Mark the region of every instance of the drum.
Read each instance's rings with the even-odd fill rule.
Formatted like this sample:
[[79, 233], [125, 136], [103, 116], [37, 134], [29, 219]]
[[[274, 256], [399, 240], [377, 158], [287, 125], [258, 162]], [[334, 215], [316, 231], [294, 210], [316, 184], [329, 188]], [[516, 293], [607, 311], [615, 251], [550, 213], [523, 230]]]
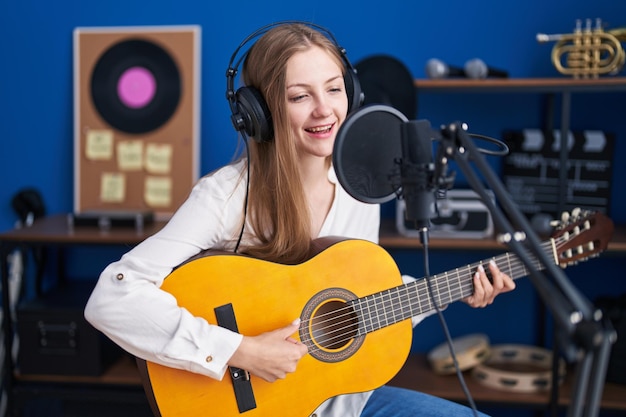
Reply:
[[[552, 381], [552, 351], [538, 347], [512, 344], [492, 345], [490, 355], [486, 360], [473, 368], [472, 375], [478, 382], [491, 388], [507, 391], [523, 393], [529, 393], [550, 390]], [[559, 359], [559, 385], [562, 381], [566, 371], [565, 360]]]
[[[456, 356], [459, 369], [463, 371], [470, 369], [482, 362], [489, 356], [490, 349], [488, 336], [481, 334], [470, 334], [452, 339], [452, 345]], [[427, 357], [435, 373], [443, 375], [455, 373], [456, 369], [447, 341], [433, 348], [428, 354]]]

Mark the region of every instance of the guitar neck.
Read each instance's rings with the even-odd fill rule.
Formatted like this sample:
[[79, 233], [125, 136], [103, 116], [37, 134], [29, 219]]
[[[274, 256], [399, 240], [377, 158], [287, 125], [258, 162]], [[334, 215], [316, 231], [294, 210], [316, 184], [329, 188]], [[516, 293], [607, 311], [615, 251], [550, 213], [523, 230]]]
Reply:
[[[527, 276], [529, 272], [523, 262], [514, 253], [506, 253], [499, 256], [487, 259], [440, 274], [431, 276], [429, 280], [421, 279], [357, 299], [352, 301], [352, 306], [360, 318], [359, 334], [369, 333], [412, 317], [435, 309], [435, 301], [439, 308], [473, 294], [473, 277], [478, 267], [482, 264], [489, 277], [490, 273], [487, 263], [494, 261], [500, 270], [514, 279]], [[543, 250], [549, 255], [552, 251], [553, 244], [552, 239], [542, 243]], [[538, 271], [543, 269], [542, 263], [538, 261], [536, 257], [530, 254], [534, 266]]]

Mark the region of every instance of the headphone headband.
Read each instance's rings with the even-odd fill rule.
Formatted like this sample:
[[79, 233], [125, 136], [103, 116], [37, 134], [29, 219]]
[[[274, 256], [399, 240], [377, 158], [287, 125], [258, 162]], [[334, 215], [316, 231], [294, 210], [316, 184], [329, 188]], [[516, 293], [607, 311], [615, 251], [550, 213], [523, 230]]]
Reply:
[[[339, 48], [340, 52], [345, 53], [345, 48], [340, 47], [334, 35], [329, 30], [322, 26], [312, 23], [295, 20], [286, 20], [268, 24], [258, 29], [246, 37], [240, 44], [233, 53], [229, 62], [229, 70], [234, 70], [236, 72], [241, 62], [245, 57], [249, 51], [245, 52], [233, 68], [233, 64], [237, 56], [243, 47], [253, 39], [261, 36], [274, 27], [291, 24], [300, 24], [308, 26], [322, 32], [326, 36]], [[349, 68], [352, 68], [351, 64]]]
[[345, 48], [341, 47], [332, 33], [327, 29], [317, 24], [294, 20], [285, 20], [266, 25], [258, 29], [246, 37], [235, 50], [231, 56], [226, 73], [226, 95], [231, 111], [231, 120], [235, 129], [242, 132], [260, 142], [271, 141], [273, 137], [273, 129], [271, 113], [262, 95], [258, 89], [251, 87], [243, 87], [235, 91], [235, 80], [240, 66], [247, 56], [251, 48], [249, 48], [238, 58], [241, 51], [250, 41], [263, 35], [270, 30], [279, 26], [291, 24], [300, 24], [308, 26], [324, 34], [336, 47], [346, 68], [344, 76], [348, 98], [348, 112], [358, 108], [363, 102], [363, 96], [356, 74], [356, 70], [347, 58]]

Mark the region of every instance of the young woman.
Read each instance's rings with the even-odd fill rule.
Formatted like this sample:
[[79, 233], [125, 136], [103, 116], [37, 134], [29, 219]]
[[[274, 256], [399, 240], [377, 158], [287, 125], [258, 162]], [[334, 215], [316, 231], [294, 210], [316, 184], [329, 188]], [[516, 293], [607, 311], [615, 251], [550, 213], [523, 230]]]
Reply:
[[[261, 36], [247, 53], [242, 70], [245, 85], [256, 90], [267, 105], [269, 129], [252, 133], [248, 154], [199, 180], [186, 200], [163, 229], [134, 248], [103, 271], [85, 310], [86, 319], [131, 354], [155, 363], [221, 380], [229, 365], [246, 370], [253, 376], [272, 382], [298, 371], [298, 361], [307, 354], [307, 347], [296, 338], [299, 320], [263, 334], [240, 334], [212, 324], [177, 305], [177, 299], [159, 288], [175, 267], [202, 251], [209, 248], [241, 253], [269, 261], [290, 264], [302, 263], [309, 256], [312, 239], [332, 235], [378, 242], [380, 214], [378, 205], [361, 203], [350, 197], [337, 181], [330, 160], [337, 131], [346, 117], [351, 99], [346, 92], [346, 64], [335, 42], [311, 25], [295, 23], [276, 24]], [[370, 392], [337, 396], [323, 403], [314, 413], [318, 416], [422, 416], [455, 415], [470, 412], [462, 406], [416, 392], [389, 387], [383, 387]], [[485, 307], [500, 293], [514, 289], [512, 279], [491, 264], [492, 283], [481, 268], [475, 273], [474, 295], [462, 300], [473, 307]], [[246, 284], [233, 276], [233, 291]], [[423, 317], [414, 317], [413, 322], [418, 323]]]

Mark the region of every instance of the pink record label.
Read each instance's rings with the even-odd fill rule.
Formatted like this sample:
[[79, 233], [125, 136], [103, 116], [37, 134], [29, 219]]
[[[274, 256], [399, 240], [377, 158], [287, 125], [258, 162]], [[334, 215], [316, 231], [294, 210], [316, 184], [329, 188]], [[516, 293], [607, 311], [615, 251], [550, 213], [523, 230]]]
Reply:
[[118, 82], [117, 88], [118, 96], [123, 104], [131, 108], [141, 108], [150, 103], [154, 96], [156, 91], [156, 82], [154, 76], [150, 71], [142, 67], [136, 66], [128, 69], [123, 73]]

